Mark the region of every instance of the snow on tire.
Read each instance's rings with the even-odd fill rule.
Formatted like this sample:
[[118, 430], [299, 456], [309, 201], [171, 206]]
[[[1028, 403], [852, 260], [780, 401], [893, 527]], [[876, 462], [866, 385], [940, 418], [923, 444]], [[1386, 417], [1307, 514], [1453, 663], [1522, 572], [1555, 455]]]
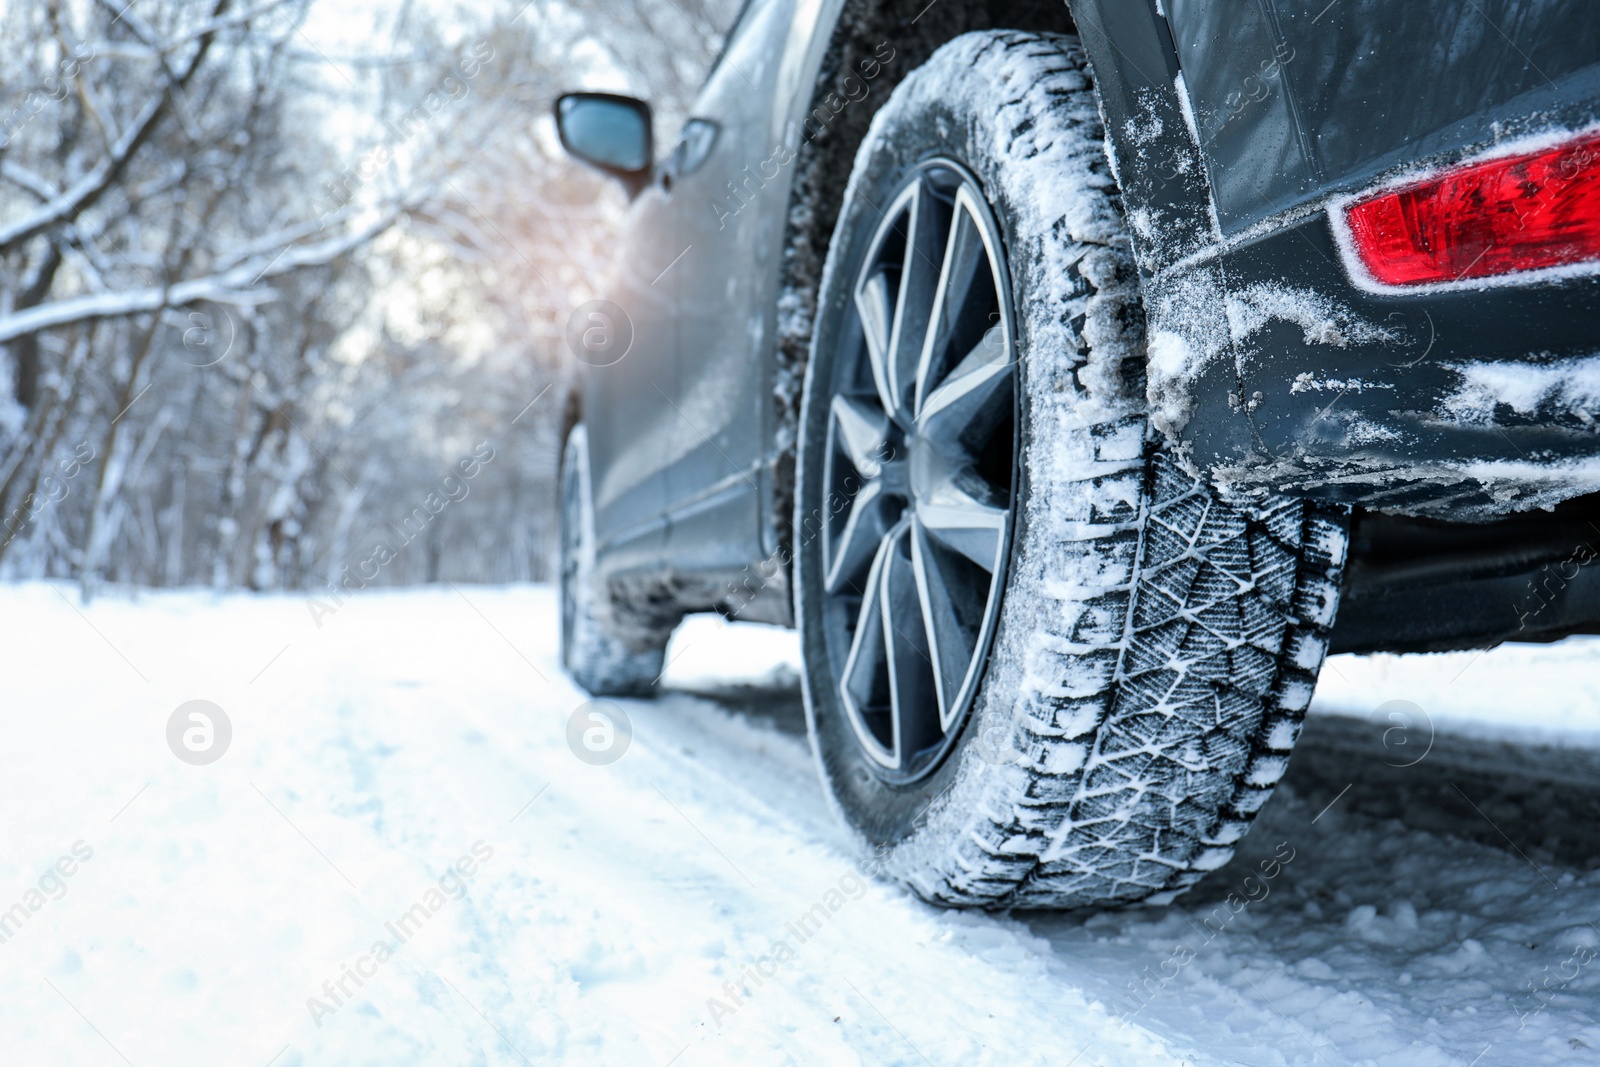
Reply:
[[[1088, 68], [1076, 38], [998, 31], [958, 37], [903, 82], [878, 114], [856, 160], [822, 282], [802, 416], [796, 517], [797, 601], [812, 742], [834, 805], [884, 871], [937, 903], [991, 907], [1068, 907], [1169, 900], [1226, 861], [1283, 773], [1327, 646], [1347, 543], [1344, 515], [1295, 499], [1231, 507], [1171, 456], [1150, 427], [1144, 395], [1142, 310], [1135, 267]], [[975, 178], [999, 225], [1015, 318], [1019, 459], [1003, 594], [976, 694], [953, 723], [937, 764], [915, 776], [888, 774], [869, 750], [848, 690], [838, 636], [830, 637], [823, 541], [812, 518], [835, 509], [839, 482], [823, 485], [846, 330], [860, 330], [860, 252], [909, 172], [933, 158], [952, 160]]]
[[564, 449], [561, 472], [561, 657], [564, 668], [577, 683], [596, 697], [649, 694], [663, 669], [664, 647], [635, 649], [607, 631], [599, 609], [601, 602], [595, 574], [595, 539], [586, 429], [581, 423], [572, 428]]

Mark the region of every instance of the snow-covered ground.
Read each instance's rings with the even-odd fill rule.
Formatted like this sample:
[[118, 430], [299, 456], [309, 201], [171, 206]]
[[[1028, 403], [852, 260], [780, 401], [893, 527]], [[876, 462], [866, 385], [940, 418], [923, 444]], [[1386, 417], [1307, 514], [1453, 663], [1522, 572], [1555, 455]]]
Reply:
[[[1447, 657], [1335, 658], [1288, 778], [1237, 859], [1174, 908], [1095, 914], [988, 915], [933, 910], [890, 885], [861, 881], [811, 769], [787, 633], [696, 619], [676, 638], [665, 699], [622, 704], [633, 738], [615, 762], [597, 762], [569, 721], [587, 699], [558, 672], [550, 591], [464, 587], [356, 597], [319, 621], [301, 598], [168, 594], [78, 602], [74, 592], [38, 584], [0, 589], [0, 645], [7, 674], [0, 776], [0, 1063], [53, 1065], [372, 1065], [1053, 1064], [1401, 1064], [1425, 1067], [1597, 1063], [1600, 1044], [1600, 644], [1592, 640]], [[209, 766], [181, 762], [168, 747], [168, 718], [189, 700], [213, 701], [232, 723], [229, 749]]]

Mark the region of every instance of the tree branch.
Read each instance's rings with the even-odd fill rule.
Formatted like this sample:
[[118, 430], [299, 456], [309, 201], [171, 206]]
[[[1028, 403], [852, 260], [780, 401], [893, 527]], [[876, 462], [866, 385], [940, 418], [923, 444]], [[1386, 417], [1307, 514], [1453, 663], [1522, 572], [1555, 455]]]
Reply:
[[259, 256], [231, 269], [183, 281], [165, 287], [155, 286], [66, 298], [0, 317], [0, 344], [46, 329], [84, 321], [128, 316], [204, 301], [240, 305], [252, 305], [273, 301], [277, 294], [270, 290], [255, 288], [262, 280], [310, 267], [327, 265], [376, 238], [396, 222], [405, 209], [397, 204], [365, 228], [311, 245], [291, 245], [275, 257]]
[[[121, 176], [134, 156], [150, 138], [175, 101], [173, 88], [182, 89], [197, 73], [215, 39], [215, 32], [207, 32], [200, 37], [198, 47], [179, 77], [143, 108], [135, 120], [113, 146], [111, 151], [81, 178], [58, 196], [16, 222], [0, 228], [0, 255], [11, 251], [24, 242], [64, 222], [70, 221], [94, 204]], [[216, 18], [225, 13], [232, 0], [217, 0], [211, 17]]]

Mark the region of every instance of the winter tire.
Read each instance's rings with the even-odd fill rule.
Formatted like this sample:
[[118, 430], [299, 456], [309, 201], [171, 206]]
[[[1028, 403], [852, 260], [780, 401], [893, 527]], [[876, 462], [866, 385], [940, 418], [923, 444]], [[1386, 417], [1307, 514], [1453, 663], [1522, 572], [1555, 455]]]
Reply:
[[894, 90], [858, 153], [823, 275], [804, 392], [795, 516], [796, 592], [810, 732], [823, 777], [842, 816], [886, 871], [932, 902], [990, 907], [1067, 907], [1169, 900], [1226, 861], [1284, 771], [1328, 643], [1347, 537], [1343, 516], [1287, 498], [1231, 507], [1158, 444], [1146, 414], [1138, 280], [1086, 62], [1075, 38], [989, 31], [950, 42]]
[[663, 670], [664, 647], [635, 649], [607, 631], [599, 606], [608, 603], [597, 586], [595, 562], [595, 540], [586, 430], [581, 423], [572, 429], [565, 445], [561, 473], [561, 501], [560, 636], [562, 664], [571, 677], [594, 696], [647, 695]]

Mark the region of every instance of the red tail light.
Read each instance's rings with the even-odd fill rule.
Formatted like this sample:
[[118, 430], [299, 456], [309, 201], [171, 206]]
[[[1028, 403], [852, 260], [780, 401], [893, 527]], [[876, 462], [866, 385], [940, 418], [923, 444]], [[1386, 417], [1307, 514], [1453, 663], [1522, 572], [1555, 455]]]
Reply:
[[1453, 169], [1436, 177], [1359, 201], [1345, 208], [1355, 252], [1372, 277], [1385, 286], [1407, 286], [1478, 279], [1600, 260], [1600, 134], [1592, 134], [1535, 153], [1494, 159]]

